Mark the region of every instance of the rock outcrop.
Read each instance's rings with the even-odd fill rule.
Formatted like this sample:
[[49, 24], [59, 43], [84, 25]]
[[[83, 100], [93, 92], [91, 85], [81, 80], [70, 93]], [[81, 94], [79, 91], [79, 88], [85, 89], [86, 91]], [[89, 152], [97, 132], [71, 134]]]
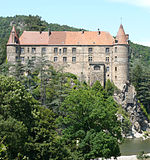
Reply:
[[[130, 136], [131, 138], [138, 137], [143, 135], [144, 131], [150, 131], [150, 125], [149, 121], [147, 117], [141, 108], [141, 106], [137, 99], [136, 98], [136, 93], [135, 89], [130, 83], [126, 83], [124, 86], [123, 91], [122, 89], [121, 93], [116, 94], [115, 92], [114, 97], [114, 98], [117, 103], [121, 105], [124, 111], [128, 113], [131, 124], [131, 126], [128, 135], [124, 135], [126, 136]], [[118, 114], [118, 118], [120, 121], [124, 121], [123, 116], [119, 115]]]

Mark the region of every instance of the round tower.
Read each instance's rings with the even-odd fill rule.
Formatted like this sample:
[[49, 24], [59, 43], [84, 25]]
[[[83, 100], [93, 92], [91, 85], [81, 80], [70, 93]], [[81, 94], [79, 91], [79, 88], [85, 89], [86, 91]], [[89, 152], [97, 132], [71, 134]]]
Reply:
[[128, 41], [129, 35], [125, 34], [125, 32], [123, 28], [123, 25], [121, 24], [118, 31], [117, 36], [116, 36], [113, 48], [112, 65], [112, 79], [115, 85], [121, 90], [123, 89], [124, 84], [128, 81], [129, 77], [129, 62], [128, 58], [129, 50], [129, 46]]
[[14, 26], [13, 25], [12, 31], [11, 31], [9, 39], [7, 45], [7, 58], [8, 62], [15, 63], [16, 59], [18, 56], [19, 50], [20, 52], [19, 45], [19, 39]]

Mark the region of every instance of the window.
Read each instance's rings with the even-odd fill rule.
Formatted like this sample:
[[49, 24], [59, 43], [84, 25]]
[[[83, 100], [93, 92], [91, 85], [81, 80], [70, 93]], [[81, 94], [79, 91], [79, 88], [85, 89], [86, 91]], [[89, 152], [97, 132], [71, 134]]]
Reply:
[[94, 70], [100, 70], [100, 66], [99, 65], [95, 65], [94, 68]]
[[106, 62], [109, 62], [109, 57], [106, 57]]
[[72, 57], [72, 62], [75, 63], [76, 61], [76, 57]]
[[63, 57], [63, 62], [67, 62], [67, 57]]
[[58, 52], [58, 48], [54, 48], [54, 53], [57, 54]]
[[19, 57], [17, 55], [16, 57], [16, 61], [19, 61]]
[[117, 56], [115, 56], [115, 61], [117, 61]]
[[117, 53], [117, 47], [115, 47], [115, 53]]
[[117, 67], [115, 67], [115, 71], [117, 71]]
[[32, 53], [36, 53], [36, 48], [32, 48]]
[[115, 40], [115, 43], [118, 43], [118, 40]]
[[88, 53], [92, 53], [93, 51], [93, 49], [92, 48], [88, 48]]
[[61, 49], [59, 49], [59, 54], [61, 54]]
[[117, 76], [115, 76], [115, 80], [117, 80]]
[[88, 61], [91, 62], [92, 62], [92, 57], [88, 57]]
[[20, 57], [20, 59], [23, 63], [24, 61], [24, 57]]
[[46, 53], [46, 48], [42, 48], [41, 51], [42, 53]]
[[109, 66], [107, 66], [106, 69], [107, 72], [109, 72]]
[[32, 56], [32, 61], [35, 61], [36, 59], [35, 55], [33, 58]]
[[105, 51], [105, 53], [109, 53], [110, 49], [108, 48], [106, 48]]
[[24, 48], [21, 48], [21, 53], [24, 53]]
[[63, 53], [67, 53], [67, 48], [63, 48]]
[[27, 50], [28, 54], [30, 51], [30, 49], [28, 47]]
[[16, 47], [16, 53], [19, 53], [19, 47]]
[[59, 57], [54, 57], [54, 62], [57, 62], [58, 58]]
[[72, 48], [72, 53], [75, 54], [76, 52], [76, 48]]

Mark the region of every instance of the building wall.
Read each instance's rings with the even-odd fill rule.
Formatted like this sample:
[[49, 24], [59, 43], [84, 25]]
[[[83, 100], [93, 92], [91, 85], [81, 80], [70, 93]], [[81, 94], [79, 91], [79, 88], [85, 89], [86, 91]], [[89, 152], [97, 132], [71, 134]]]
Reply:
[[[57, 68], [58, 67], [63, 67], [65, 72], [70, 72], [78, 76], [80, 80], [84, 80], [92, 84], [97, 80], [99, 80], [103, 86], [105, 80], [109, 79], [114, 82], [116, 86], [120, 89], [122, 89], [124, 85], [124, 84], [128, 79], [128, 45], [101, 46], [49, 46], [20, 46], [19, 50], [18, 54], [17, 52], [16, 54], [16, 47], [19, 47], [19, 46], [15, 45], [11, 45], [7, 46], [7, 58], [9, 62], [15, 62], [17, 57], [20, 55], [21, 60], [25, 63], [27, 59], [34, 59], [38, 60], [38, 57], [40, 57], [43, 49], [46, 58]], [[54, 48], [58, 48], [58, 52], [54, 54]], [[72, 48], [76, 48], [76, 52], [72, 54]], [[63, 63], [63, 57], [67, 57], [67, 61]], [[76, 62], [72, 62], [72, 57], [76, 57]], [[67, 48], [67, 52], [63, 53], [63, 48]], [[57, 57], [57, 61], [55, 63], [54, 61], [54, 57]], [[91, 52], [89, 52], [89, 48], [93, 48]], [[89, 57], [92, 57], [91, 61], [89, 63]], [[34, 53], [34, 48], [36, 48], [36, 50]]]

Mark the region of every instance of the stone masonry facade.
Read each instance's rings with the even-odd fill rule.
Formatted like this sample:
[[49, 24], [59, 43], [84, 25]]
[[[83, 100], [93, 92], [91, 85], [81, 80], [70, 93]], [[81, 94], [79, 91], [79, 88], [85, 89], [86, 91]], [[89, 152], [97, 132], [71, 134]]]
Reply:
[[69, 72], [77, 75], [79, 79], [87, 82], [92, 85], [96, 80], [99, 80], [103, 86], [108, 79], [114, 83], [121, 91], [124, 85], [128, 80], [128, 74], [129, 70], [128, 65], [128, 56], [129, 50], [128, 37], [125, 33], [121, 23], [116, 38], [112, 37], [108, 32], [100, 31], [81, 31], [77, 32], [61, 31], [53, 32], [55, 31], [42, 32], [24, 31], [22, 35], [18, 37], [14, 26], [12, 30], [7, 44], [7, 56], [8, 62], [15, 63], [18, 58], [25, 64], [27, 59], [32, 59], [36, 62], [38, 57], [40, 57], [43, 53], [47, 58], [56, 68], [59, 66], [63, 67], [65, 72]]

